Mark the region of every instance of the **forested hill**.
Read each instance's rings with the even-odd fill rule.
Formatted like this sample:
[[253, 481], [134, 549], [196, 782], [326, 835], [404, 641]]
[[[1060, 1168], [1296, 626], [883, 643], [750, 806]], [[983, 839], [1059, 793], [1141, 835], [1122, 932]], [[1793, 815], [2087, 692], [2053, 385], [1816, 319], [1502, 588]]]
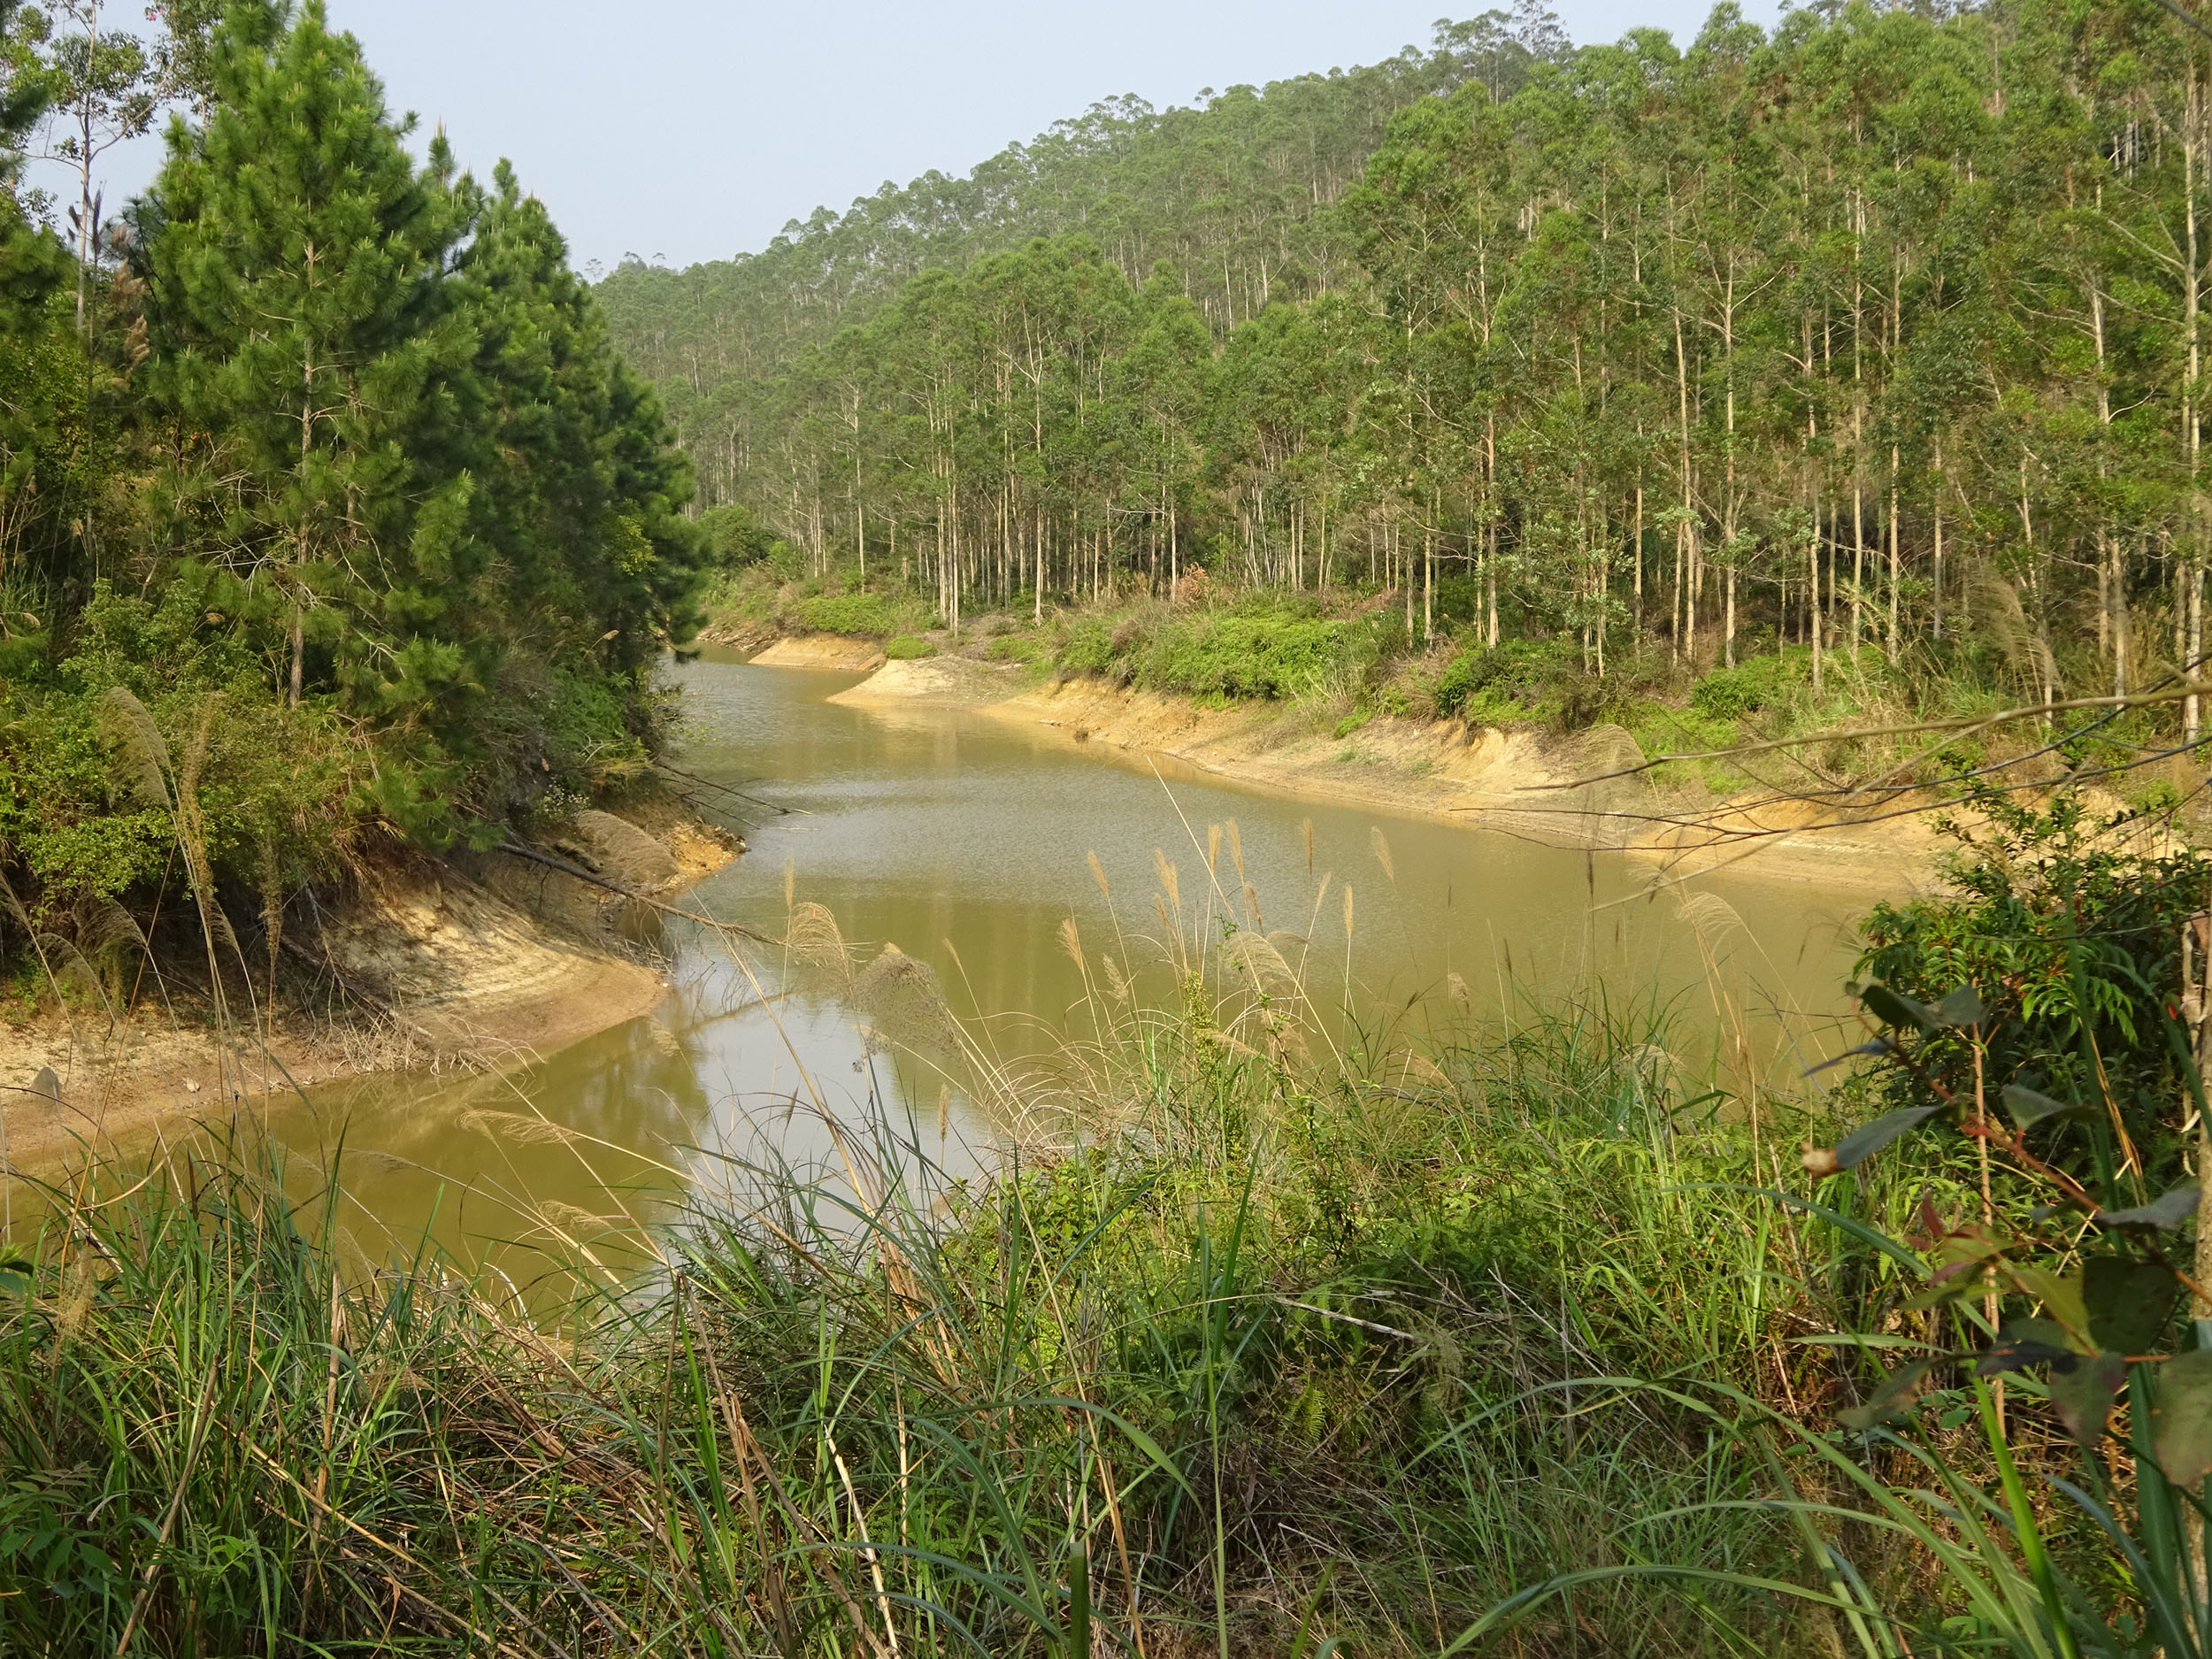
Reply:
[[932, 171], [901, 188], [888, 183], [839, 215], [825, 206], [790, 225], [763, 251], [674, 271], [629, 259], [597, 286], [615, 342], [629, 364], [655, 380], [703, 470], [704, 500], [731, 497], [730, 451], [749, 439], [762, 383], [805, 349], [866, 318], [925, 268], [964, 269], [982, 256], [1018, 248], [1032, 238], [1082, 231], [1133, 286], [1164, 262], [1217, 331], [1235, 326], [1276, 300], [1305, 298], [1340, 284], [1353, 269], [1353, 243], [1325, 212], [1358, 178], [1397, 110], [1475, 81], [1500, 97], [1519, 88], [1535, 63], [1564, 58], [1568, 42], [1550, 14], [1526, 0], [1516, 11], [1438, 25], [1430, 50], [1410, 48], [1383, 64], [1223, 91], [1200, 107], [1156, 110], [1137, 97], [1110, 99], [988, 159], [963, 179]]
[[[1959, 9], [1823, 5], [1761, 30], [1723, 4], [1686, 46], [1655, 30], [1564, 52], [1512, 44], [1517, 74], [1484, 81], [1457, 43], [1378, 73], [1271, 92], [1154, 128], [1102, 178], [1239, 177], [1180, 213], [1130, 187], [1079, 231], [896, 281], [918, 242], [869, 267], [860, 229], [835, 228], [887, 303], [777, 366], [796, 303], [695, 306], [692, 338], [718, 342], [682, 390], [684, 430], [707, 490], [765, 522], [824, 582], [912, 570], [948, 622], [987, 605], [1167, 590], [1192, 562], [1235, 588], [1392, 590], [1414, 641], [1563, 651], [1600, 679], [1624, 661], [1699, 665], [1799, 649], [1817, 687], [1827, 651], [1895, 664], [1930, 645], [1936, 675], [2036, 698], [2141, 687], [2203, 655], [2203, 580], [2212, 517], [2203, 447], [2212, 34], [2155, 0], [1991, 0]], [[1337, 112], [1328, 177], [1348, 177], [1366, 133], [1385, 129], [1362, 174], [1319, 208], [1321, 165], [1279, 134], [1303, 98]], [[794, 286], [831, 316], [847, 288]], [[1145, 256], [1181, 250], [1187, 263], [1146, 273]], [[1005, 235], [1041, 227], [1009, 211]]]

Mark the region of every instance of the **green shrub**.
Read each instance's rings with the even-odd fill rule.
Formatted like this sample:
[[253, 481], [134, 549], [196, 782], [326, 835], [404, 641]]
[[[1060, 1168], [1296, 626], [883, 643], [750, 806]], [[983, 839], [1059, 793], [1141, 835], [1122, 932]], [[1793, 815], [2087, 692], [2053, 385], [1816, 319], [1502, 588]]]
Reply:
[[718, 570], [733, 570], [762, 562], [775, 547], [787, 545], [776, 541], [772, 533], [741, 503], [728, 503], [708, 510], [699, 517], [699, 526], [705, 537], [710, 565]]
[[801, 600], [796, 611], [803, 625], [815, 631], [851, 636], [881, 637], [897, 633], [898, 621], [881, 596], [870, 591], [833, 595], [823, 595]]
[[1116, 631], [1102, 618], [1089, 615], [1077, 620], [1069, 629], [1065, 639], [1055, 655], [1056, 664], [1064, 675], [1091, 675], [1116, 679], [1125, 683], [1130, 676], [1126, 661], [1118, 655], [1115, 643]]
[[1542, 703], [1550, 686], [1566, 664], [1562, 647], [1548, 641], [1509, 641], [1494, 649], [1471, 644], [1455, 656], [1440, 678], [1433, 695], [1440, 714], [1473, 714], [1479, 710], [1509, 714], [1530, 714]]
[[1809, 657], [1803, 652], [1791, 651], [1775, 655], [1753, 656], [1732, 668], [1717, 669], [1706, 675], [1692, 691], [1691, 704], [1698, 712], [1717, 719], [1734, 719], [1770, 708], [1792, 688], [1809, 682]]
[[1202, 697], [1286, 699], [1309, 690], [1337, 660], [1346, 642], [1344, 624], [1303, 618], [1274, 611], [1262, 614], [1231, 613], [1171, 622], [1146, 646], [1137, 667], [1137, 681], [1148, 687]]
[[994, 639], [987, 650], [988, 659], [998, 662], [1025, 663], [1033, 661], [1041, 653], [1042, 646], [1032, 636], [1009, 634]]
[[2147, 815], [2168, 811], [2181, 805], [2185, 798], [2182, 792], [2170, 780], [2159, 778], [2144, 784], [2128, 797], [2131, 805], [2138, 811]]
[[1439, 629], [1470, 622], [1482, 613], [1483, 589], [1480, 581], [1473, 575], [1441, 574], [1436, 580], [1432, 603], [1433, 619]]
[[890, 660], [912, 660], [931, 657], [937, 654], [937, 647], [927, 639], [914, 634], [901, 634], [890, 640], [884, 648], [885, 657]]
[[1232, 616], [1278, 620], [1314, 620], [1323, 618], [1324, 608], [1318, 595], [1308, 591], [1287, 591], [1281, 589], [1258, 589], [1245, 593], [1228, 610]]

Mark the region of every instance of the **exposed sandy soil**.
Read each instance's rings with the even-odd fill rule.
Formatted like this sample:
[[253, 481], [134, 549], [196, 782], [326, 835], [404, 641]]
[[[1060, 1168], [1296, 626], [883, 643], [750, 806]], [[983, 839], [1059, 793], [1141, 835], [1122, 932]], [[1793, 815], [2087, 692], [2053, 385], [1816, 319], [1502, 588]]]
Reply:
[[1734, 864], [1747, 872], [1815, 879], [1825, 885], [1885, 893], [1913, 892], [1931, 878], [1939, 837], [1918, 814], [1875, 818], [1870, 809], [1824, 811], [1806, 803], [1761, 803], [1759, 795], [1719, 801], [1694, 786], [1662, 791], [1645, 776], [1611, 777], [1645, 758], [1624, 730], [1603, 726], [1570, 738], [1445, 722], [1375, 718], [1341, 739], [1315, 728], [1302, 711], [1273, 704], [1204, 708], [1188, 700], [1081, 679], [1025, 689], [1018, 672], [952, 657], [890, 664], [832, 700], [857, 706], [961, 706], [1056, 734], [1073, 744], [1171, 757], [1230, 780], [1296, 797], [1347, 802], [1509, 833], [1555, 844], [1610, 848], [1648, 857], [1681, 874]]
[[796, 667], [863, 672], [887, 667], [896, 668], [914, 665], [910, 664], [888, 664], [878, 641], [829, 634], [809, 634], [780, 639], [749, 659], [764, 665]]
[[[578, 879], [495, 854], [457, 864], [423, 863], [371, 872], [344, 911], [290, 952], [291, 964], [319, 967], [333, 1002], [350, 1003], [333, 1019], [291, 1009], [270, 1022], [235, 1006], [227, 1041], [204, 1019], [168, 1021], [157, 995], [142, 995], [136, 1018], [119, 1020], [87, 1009], [26, 1026], [0, 1024], [0, 1161], [26, 1171], [56, 1166], [79, 1145], [141, 1140], [167, 1123], [227, 1116], [267, 1096], [344, 1077], [415, 1067], [500, 1065], [529, 1060], [652, 1010], [668, 987], [657, 969], [594, 946], [608, 911], [626, 902]], [[619, 803], [620, 815], [672, 854], [681, 886], [732, 860], [742, 844], [691, 818], [667, 797], [649, 794]], [[44, 1067], [55, 1074], [58, 1099], [27, 1088]], [[257, 987], [266, 967], [253, 964]]]
[[[991, 706], [1018, 695], [1023, 685], [1022, 671], [1015, 665], [988, 664], [960, 657], [941, 657], [881, 663], [867, 680], [831, 696], [830, 702], [862, 706]], [[772, 664], [772, 652], [751, 659], [757, 664]]]

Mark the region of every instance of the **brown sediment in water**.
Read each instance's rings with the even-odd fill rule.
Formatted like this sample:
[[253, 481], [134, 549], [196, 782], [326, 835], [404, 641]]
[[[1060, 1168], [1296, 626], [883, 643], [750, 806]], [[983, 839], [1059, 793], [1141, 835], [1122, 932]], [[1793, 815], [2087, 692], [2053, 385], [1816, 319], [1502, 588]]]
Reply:
[[[81, 1146], [104, 1150], [202, 1122], [250, 1116], [276, 1098], [339, 1079], [414, 1069], [502, 1067], [526, 1063], [653, 1010], [669, 988], [659, 969], [593, 943], [609, 895], [575, 878], [491, 854], [463, 861], [398, 863], [365, 872], [345, 906], [311, 939], [292, 941], [287, 955], [320, 980], [330, 1006], [259, 1015], [232, 978], [228, 1035], [204, 1016], [165, 1018], [159, 987], [149, 982], [134, 1017], [116, 1019], [95, 1005], [0, 1029], [0, 1167], [35, 1171], [59, 1167]], [[742, 845], [649, 790], [619, 803], [619, 817], [665, 849], [675, 870], [658, 894], [664, 898], [735, 858]], [[30, 1092], [42, 1070], [52, 1072], [58, 1097]]]

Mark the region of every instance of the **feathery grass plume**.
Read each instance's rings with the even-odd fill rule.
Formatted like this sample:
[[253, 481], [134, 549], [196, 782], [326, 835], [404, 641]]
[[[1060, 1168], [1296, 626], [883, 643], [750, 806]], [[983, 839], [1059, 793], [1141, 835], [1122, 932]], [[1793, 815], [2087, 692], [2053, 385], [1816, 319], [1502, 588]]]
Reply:
[[949, 1057], [964, 1053], [963, 1033], [932, 965], [888, 943], [851, 981], [848, 1000], [870, 1023], [872, 1046], [881, 1047], [886, 1041]]
[[1293, 972], [1300, 973], [1302, 987], [1302, 964], [1310, 949], [1310, 941], [1305, 936], [1287, 930], [1279, 929], [1268, 933], [1266, 936], [1269, 943], [1286, 962], [1293, 964]]
[[1714, 959], [1721, 945], [1732, 935], [1748, 933], [1739, 912], [1720, 895], [1709, 892], [1679, 892], [1674, 907], [1678, 919], [1687, 926], [1709, 961]]
[[76, 941], [87, 957], [102, 967], [104, 983], [107, 983], [113, 1000], [122, 1000], [122, 964], [128, 956], [152, 969], [159, 985], [159, 971], [144, 933], [127, 910], [111, 896], [90, 893], [79, 900], [72, 914]]
[[1228, 957], [1248, 975], [1254, 986], [1269, 997], [1287, 998], [1298, 996], [1302, 988], [1295, 973], [1277, 947], [1263, 933], [1240, 928], [1230, 935], [1224, 947]]
[[1181, 910], [1179, 895], [1179, 874], [1176, 864], [1167, 858], [1163, 849], [1155, 847], [1156, 870], [1169, 908], [1179, 918]]
[[58, 973], [50, 964], [47, 971], [58, 986], [74, 980], [98, 1002], [112, 1022], [119, 1015], [104, 975], [75, 941], [49, 931], [33, 933], [34, 945], [43, 964], [60, 964]]
[[1988, 565], [1978, 568], [1969, 584], [1978, 603], [1974, 609], [1981, 635], [1994, 645], [2019, 687], [2041, 697], [2044, 687], [2058, 683], [2047, 659], [2047, 651], [2026, 613], [2016, 582]]
[[795, 901], [795, 859], [787, 856], [783, 872], [783, 892], [787, 911], [792, 909]]
[[1059, 931], [1060, 941], [1064, 952], [1080, 972], [1087, 972], [1077, 920], [1071, 916], [1062, 921]]
[[1106, 873], [1094, 849], [1087, 850], [1087, 858], [1091, 873], [1102, 896], [1110, 902], [1110, 889]]
[[1256, 887], [1248, 879], [1243, 882], [1242, 894], [1250, 924], [1253, 928], [1264, 932], [1265, 928], [1260, 907]]
[[111, 687], [99, 699], [95, 716], [99, 735], [107, 748], [115, 774], [138, 804], [155, 810], [173, 810], [176, 803], [170, 786], [173, 770], [169, 746], [148, 709], [127, 687]]
[[1249, 885], [1243, 857], [1240, 827], [1236, 818], [1231, 818], [1225, 821], [1225, 826], [1233, 864], [1240, 883]]
[[457, 1120], [461, 1126], [494, 1139], [505, 1139], [520, 1145], [557, 1145], [573, 1148], [585, 1144], [589, 1139], [577, 1131], [540, 1117], [486, 1108], [471, 1108], [461, 1112]]
[[1387, 879], [1394, 888], [1395, 883], [1394, 866], [1389, 845], [1379, 825], [1371, 827], [1371, 847]]
[[1210, 877], [1217, 872], [1219, 855], [1224, 838], [1221, 826], [1217, 822], [1209, 824], [1207, 833], [1207, 867]]
[[27, 934], [33, 931], [33, 924], [25, 907], [6, 878], [4, 861], [12, 850], [4, 840], [0, 838], [0, 912], [13, 921]]
[[[219, 1028], [228, 1041], [233, 1021], [220, 964], [225, 949], [244, 969], [244, 956], [219, 898], [208, 852], [205, 820], [198, 797], [198, 785], [225, 699], [222, 692], [214, 690], [200, 699], [200, 717], [183, 757], [174, 771], [173, 819], [180, 853], [199, 916], [209, 979], [209, 993]], [[243, 1092], [244, 1081], [235, 1054], [228, 1054], [225, 1064], [225, 1091], [234, 1098]], [[253, 998], [250, 977], [246, 980], [249, 997]], [[257, 1023], [259, 1003], [254, 999]]]
[[1310, 818], [1302, 818], [1299, 826], [1299, 833], [1309, 874], [1310, 879], [1314, 870], [1314, 826]]
[[601, 1214], [559, 1200], [541, 1199], [535, 1202], [535, 1210], [549, 1224], [572, 1238], [626, 1230], [634, 1225], [631, 1217], [621, 1214]]
[[841, 995], [850, 986], [852, 972], [851, 956], [833, 911], [824, 905], [810, 901], [791, 906], [783, 944], [788, 958], [830, 979]]
[[[38, 961], [44, 982], [50, 987], [58, 988], [59, 981], [51, 959], [42, 941], [43, 936], [6, 879], [4, 869], [0, 869], [0, 908], [25, 933]], [[61, 1003], [65, 1017], [71, 1021], [73, 1033], [74, 1015], [65, 999]]]
[[73, 912], [73, 918], [78, 940], [88, 953], [120, 952], [127, 947], [142, 952], [150, 949], [145, 933], [127, 910], [110, 895], [94, 894], [80, 901]]
[[265, 833], [258, 840], [257, 847], [263, 920], [266, 943], [268, 1000], [272, 1010], [275, 1005], [279, 956], [281, 943], [285, 902], [279, 850], [274, 837]]
[[1120, 965], [1110, 953], [1102, 956], [1102, 963], [1110, 990], [1117, 1001], [1126, 1002], [1130, 997], [1130, 985]]
[[1354, 889], [1351, 883], [1346, 882], [1342, 891], [1342, 915], [1345, 932], [1348, 940], [1354, 932], [1355, 906]]

